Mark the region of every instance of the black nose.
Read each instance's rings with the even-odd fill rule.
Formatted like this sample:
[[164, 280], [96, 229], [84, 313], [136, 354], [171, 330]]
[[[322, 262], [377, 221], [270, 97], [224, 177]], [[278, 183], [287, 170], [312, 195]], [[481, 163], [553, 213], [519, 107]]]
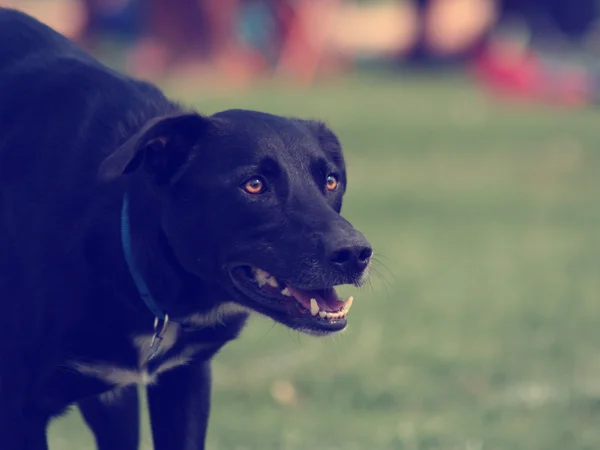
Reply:
[[365, 242], [363, 243], [350, 243], [337, 247], [330, 252], [329, 259], [332, 263], [347, 272], [360, 272], [366, 269], [367, 266], [372, 255], [372, 248]]

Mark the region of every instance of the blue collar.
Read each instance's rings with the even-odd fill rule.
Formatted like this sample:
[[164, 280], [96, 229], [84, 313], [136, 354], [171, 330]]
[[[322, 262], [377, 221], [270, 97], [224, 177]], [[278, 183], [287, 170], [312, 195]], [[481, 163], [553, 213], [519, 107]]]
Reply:
[[121, 240], [125, 258], [131, 275], [138, 290], [140, 296], [148, 308], [155, 317], [164, 321], [167, 315], [160, 309], [152, 296], [146, 283], [143, 277], [135, 263], [133, 255], [130, 229], [129, 206], [129, 200], [126, 194], [123, 199], [121, 214]]

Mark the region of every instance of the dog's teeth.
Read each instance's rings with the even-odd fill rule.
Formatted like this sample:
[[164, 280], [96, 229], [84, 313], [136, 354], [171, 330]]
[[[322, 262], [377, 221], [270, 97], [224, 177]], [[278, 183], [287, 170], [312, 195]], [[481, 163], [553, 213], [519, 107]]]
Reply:
[[282, 290], [281, 289], [281, 294], [285, 296], [292, 296], [292, 294], [290, 292], [288, 287], [287, 287]]
[[353, 296], [349, 296], [346, 300], [344, 304], [344, 306], [342, 312], [345, 314], [349, 311], [352, 305], [353, 301]]
[[275, 277], [271, 276], [268, 279], [267, 277], [266, 283], [275, 288], [278, 288], [279, 286], [279, 284]]
[[322, 310], [317, 312], [321, 318], [326, 318], [328, 314], [328, 313]]
[[312, 298], [310, 301], [310, 311], [312, 316], [316, 316], [319, 312], [319, 307], [317, 302], [316, 299]]
[[[318, 313], [322, 318], [326, 318], [332, 320], [336, 320], [341, 318], [345, 316], [346, 315], [342, 312], [344, 311], [336, 312], [326, 312], [322, 311]], [[324, 313], [324, 314], [321, 313], [325, 312]]]
[[[260, 287], [268, 283], [272, 286], [272, 281], [271, 283], [270, 279], [273, 278], [269, 273], [261, 269], [257, 268], [252, 268], [252, 271], [256, 280]], [[277, 287], [279, 285], [275, 284], [277, 285], [273, 287]], [[276, 279], [274, 283], [277, 283]]]

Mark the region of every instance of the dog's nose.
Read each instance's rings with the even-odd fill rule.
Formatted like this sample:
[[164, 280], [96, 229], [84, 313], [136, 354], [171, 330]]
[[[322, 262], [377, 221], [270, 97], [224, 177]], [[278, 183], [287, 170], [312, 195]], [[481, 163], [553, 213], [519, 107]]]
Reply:
[[364, 271], [369, 263], [372, 253], [372, 249], [364, 239], [364, 242], [348, 243], [332, 250], [329, 255], [329, 260], [335, 265], [339, 267], [348, 273]]

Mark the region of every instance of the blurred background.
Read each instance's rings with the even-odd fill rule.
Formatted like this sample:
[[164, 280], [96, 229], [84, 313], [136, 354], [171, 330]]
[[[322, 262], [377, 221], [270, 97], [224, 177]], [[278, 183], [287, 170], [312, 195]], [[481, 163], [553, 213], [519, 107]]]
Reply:
[[[594, 0], [0, 0], [0, 4], [24, 10], [65, 34], [111, 66], [159, 84], [172, 96], [206, 114], [233, 107], [323, 119], [338, 133], [346, 151], [350, 182], [343, 213], [370, 238], [378, 258], [371, 284], [355, 294], [347, 332], [334, 338], [310, 339], [256, 316], [240, 339], [227, 347], [214, 361], [213, 409], [209, 431], [209, 450], [250, 449], [565, 450], [600, 449], [600, 167], [598, 93], [600, 86], [599, 4]], [[75, 409], [50, 429], [51, 448], [64, 450], [92, 448], [92, 438]], [[144, 449], [151, 449], [148, 423], [144, 422]]]

